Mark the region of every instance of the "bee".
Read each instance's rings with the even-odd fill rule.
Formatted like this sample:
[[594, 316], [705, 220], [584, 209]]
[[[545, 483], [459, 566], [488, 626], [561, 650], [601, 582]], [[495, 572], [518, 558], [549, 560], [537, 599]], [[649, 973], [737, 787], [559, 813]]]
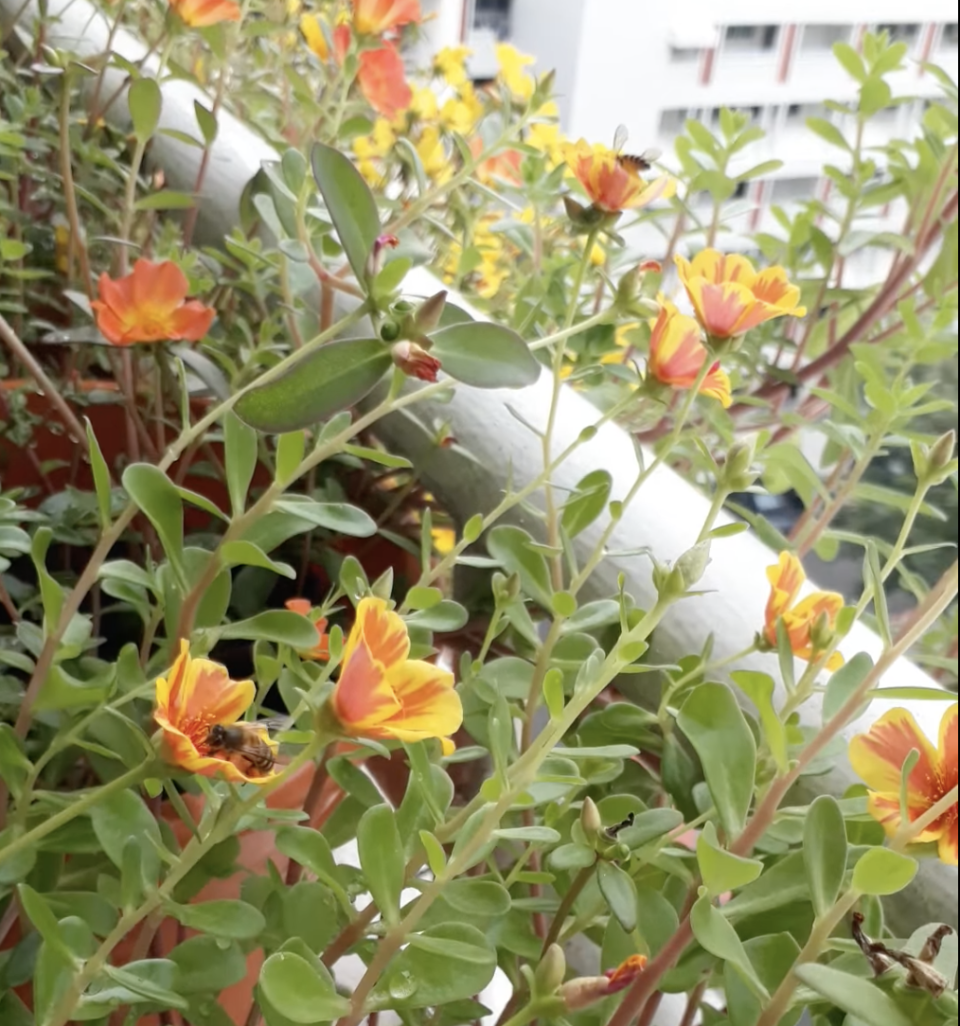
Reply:
[[247, 722], [239, 722], [229, 725], [215, 724], [210, 727], [205, 742], [205, 747], [210, 754], [219, 753], [240, 755], [251, 769], [263, 775], [270, 773], [277, 761], [275, 751], [268, 740], [269, 732], [287, 729], [289, 725], [289, 720], [281, 718]]
[[612, 841], [623, 830], [633, 825], [635, 817], [635, 814], [631, 812], [624, 820], [619, 823], [605, 829], [606, 834]]
[[660, 150], [653, 148], [647, 149], [641, 155], [626, 154], [622, 152], [628, 138], [627, 128], [623, 125], [619, 125], [615, 133], [613, 148], [617, 162], [620, 166], [638, 173], [649, 170], [661, 154]]

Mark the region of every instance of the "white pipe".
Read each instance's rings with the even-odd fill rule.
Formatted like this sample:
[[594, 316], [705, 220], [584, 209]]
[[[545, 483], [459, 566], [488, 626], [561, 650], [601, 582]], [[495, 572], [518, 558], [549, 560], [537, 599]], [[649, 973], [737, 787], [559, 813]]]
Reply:
[[[552, 386], [545, 373], [537, 384], [519, 391], [484, 391], [458, 387], [451, 403], [417, 406], [419, 419], [449, 421], [457, 439], [476, 459], [465, 462], [454, 450], [437, 449], [412, 418], [396, 414], [383, 423], [384, 435], [392, 448], [412, 458], [429, 486], [452, 514], [464, 518], [492, 507], [501, 496], [509, 472], [515, 482], [527, 482], [541, 472], [539, 444], [507, 409], [507, 404], [533, 425], [544, 425]], [[665, 662], [700, 649], [707, 635], [713, 632], [715, 658], [745, 649], [762, 623], [767, 591], [765, 569], [776, 557], [749, 532], [714, 543], [711, 561], [698, 587], [709, 593], [677, 604], [654, 634], [654, 657]], [[610, 542], [612, 551], [649, 546], [660, 561], [672, 561], [693, 544], [708, 509], [707, 499], [671, 470], [661, 467], [650, 478], [637, 501], [626, 510]], [[225, 110], [218, 117], [219, 126], [203, 191], [199, 223], [208, 237], [221, 237], [237, 223], [240, 193], [264, 160], [277, 159], [276, 151]], [[887, 902], [890, 925], [903, 936], [916, 926], [937, 920], [957, 925], [957, 871], [932, 861], [923, 863], [915, 883]], [[616, 425], [604, 425], [592, 441], [580, 447], [553, 478], [558, 488], [572, 488], [586, 473], [604, 466], [614, 478], [613, 498], [622, 498], [635, 477], [637, 464], [631, 437]], [[49, 0], [50, 18], [59, 14], [60, 22], [47, 28], [46, 44], [88, 57], [104, 50], [108, 25], [86, 0]], [[648, 609], [654, 599], [648, 563], [643, 557], [606, 558], [582, 592], [584, 600], [613, 594], [621, 570], [637, 603]], [[160, 134], [151, 142], [151, 158], [164, 168], [170, 187], [192, 191], [201, 151]], [[165, 82], [161, 126], [198, 134], [193, 109], [194, 98], [209, 105], [209, 98], [187, 83]], [[555, 447], [558, 452], [598, 418], [596, 410], [581, 394], [564, 386], [556, 423]], [[943, 702], [876, 702], [865, 717], [846, 728], [847, 738], [862, 730], [892, 705], [908, 706], [928, 735], [936, 739]], [[799, 783], [800, 802], [824, 790], [840, 795], [856, 780], [844, 758], [830, 774]], [[884, 685], [937, 687], [934, 681], [907, 659], [901, 659], [885, 674]], [[862, 650], [877, 658], [882, 648], [879, 636], [858, 623], [840, 647], [847, 658]], [[441, 286], [427, 270], [414, 269], [405, 285], [411, 294], [430, 294]], [[112, 48], [132, 61], [143, 55], [145, 47], [126, 32], [118, 32]], [[778, 677], [776, 659], [756, 654], [742, 662], [741, 668], [762, 669]], [[589, 550], [601, 529], [598, 523], [578, 537], [578, 551]], [[124, 73], [113, 69], [106, 73], [105, 97], [124, 82]], [[20, 10], [21, 0], [0, 0], [0, 23]], [[818, 703], [812, 702], [802, 711], [806, 723], [819, 723]], [[537, 519], [520, 511], [515, 520], [536, 531]], [[109, 113], [120, 121], [127, 116], [122, 98]], [[32, 2], [21, 24], [37, 10]]]

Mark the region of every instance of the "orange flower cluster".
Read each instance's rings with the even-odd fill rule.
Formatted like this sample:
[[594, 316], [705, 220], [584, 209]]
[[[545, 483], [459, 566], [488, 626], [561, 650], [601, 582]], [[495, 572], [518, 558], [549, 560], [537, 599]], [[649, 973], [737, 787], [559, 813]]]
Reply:
[[205, 28], [226, 21], [239, 21], [241, 17], [241, 10], [238, 4], [230, 0], [169, 0], [170, 7], [181, 19], [185, 24], [193, 28]]
[[176, 264], [170, 261], [155, 263], [141, 259], [136, 261], [132, 273], [115, 281], [102, 273], [98, 285], [99, 299], [91, 301], [99, 330], [111, 344], [121, 346], [137, 343], [173, 340], [199, 341], [205, 336], [217, 312], [197, 301], [186, 301], [189, 285], [185, 275]]
[[[669, 303], [663, 302], [651, 333], [648, 367], [650, 374], [661, 383], [677, 389], [691, 389], [695, 385], [708, 354], [701, 340], [701, 328], [694, 319], [681, 314]], [[715, 361], [700, 384], [698, 393], [717, 399], [725, 409], [731, 405], [731, 389], [729, 376], [720, 368], [720, 361]]]
[[[777, 647], [777, 625], [782, 622], [786, 631], [792, 652], [799, 658], [810, 661], [817, 656], [819, 650], [811, 632], [821, 619], [830, 629], [835, 625], [837, 616], [844, 604], [842, 596], [836, 593], [816, 591], [798, 602], [801, 589], [806, 579], [802, 565], [797, 557], [787, 552], [781, 552], [778, 564], [766, 569], [771, 588], [765, 612], [764, 638], [771, 647]], [[843, 656], [835, 651], [826, 662], [826, 669], [833, 671], [843, 664]]]
[[[157, 679], [155, 720], [160, 729], [163, 756], [172, 764], [203, 776], [219, 777], [236, 782], [263, 782], [273, 776], [273, 772], [259, 773], [241, 753], [220, 751], [210, 744], [210, 731], [213, 726], [234, 727], [255, 699], [255, 688], [252, 681], [232, 681], [224, 666], [206, 659], [192, 658], [189, 653], [189, 643], [183, 639], [179, 655], [167, 675]], [[276, 745], [264, 729], [249, 725], [247, 729], [257, 731], [260, 742], [275, 750]]]
[[[867, 733], [853, 737], [849, 747], [850, 763], [869, 788], [868, 809], [892, 837], [901, 826], [900, 792], [902, 771], [907, 758], [914, 749], [919, 753], [919, 759], [908, 776], [906, 786], [907, 812], [910, 823], [915, 821], [956, 790], [958, 783], [958, 706], [955, 702], [945, 712], [940, 722], [938, 745], [934, 748], [909, 711], [901, 708], [890, 710], [872, 725]], [[937, 843], [939, 859], [955, 867], [958, 863], [958, 804], [955, 795], [953, 804], [916, 836], [916, 843]]]

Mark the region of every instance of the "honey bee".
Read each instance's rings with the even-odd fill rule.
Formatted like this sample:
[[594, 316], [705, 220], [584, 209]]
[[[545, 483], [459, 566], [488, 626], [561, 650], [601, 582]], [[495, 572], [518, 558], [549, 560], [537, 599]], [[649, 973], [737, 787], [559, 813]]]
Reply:
[[620, 166], [638, 173], [649, 170], [661, 154], [660, 150], [653, 148], [647, 149], [641, 155], [626, 154], [621, 151], [626, 144], [628, 135], [625, 125], [619, 125], [615, 133], [613, 148], [617, 162]]
[[210, 754], [219, 753], [240, 755], [251, 769], [264, 775], [272, 770], [277, 761], [274, 747], [268, 742], [269, 732], [287, 729], [290, 721], [281, 718], [248, 722], [239, 722], [229, 725], [215, 724], [210, 727], [205, 742], [205, 747]]

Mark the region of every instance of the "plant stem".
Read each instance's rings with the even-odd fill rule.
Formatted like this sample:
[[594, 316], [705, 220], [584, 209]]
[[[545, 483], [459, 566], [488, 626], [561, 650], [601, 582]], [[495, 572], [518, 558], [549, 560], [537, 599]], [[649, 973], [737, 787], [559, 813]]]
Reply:
[[[78, 256], [82, 281], [87, 297], [92, 299], [93, 291], [92, 278], [87, 248], [82, 234], [72, 170], [72, 150], [70, 136], [70, 118], [72, 75], [69, 67], [63, 78], [61, 104], [59, 120], [60, 166], [70, 236], [68, 244], [68, 252], [72, 255], [75, 250]], [[119, 18], [126, 0], [122, 0], [118, 14]], [[68, 265], [72, 267], [72, 259]]]
[[124, 790], [150, 775], [151, 766], [141, 764], [102, 786], [92, 789], [81, 796], [74, 794], [70, 804], [54, 815], [44, 820], [32, 829], [9, 841], [0, 851], [0, 865], [10, 860], [20, 852], [29, 848], [53, 832], [79, 816], [84, 814], [106, 795]]
[[551, 945], [556, 942], [561, 933], [565, 921], [575, 902], [595, 871], [596, 864], [582, 868], [572, 882], [564, 896], [553, 918], [548, 932], [543, 942], [540, 958], [543, 958]]

